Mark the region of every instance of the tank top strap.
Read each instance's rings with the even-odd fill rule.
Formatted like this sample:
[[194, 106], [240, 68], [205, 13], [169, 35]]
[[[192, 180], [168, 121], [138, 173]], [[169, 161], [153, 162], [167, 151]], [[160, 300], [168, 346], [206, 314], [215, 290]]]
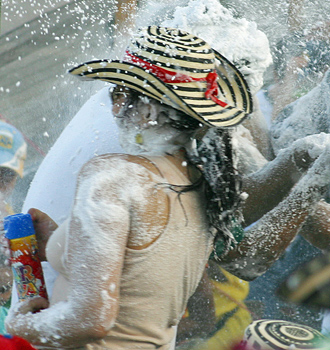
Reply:
[[[167, 180], [167, 182], [172, 183], [178, 185], [186, 185], [191, 183], [183, 173], [168, 159], [164, 156], [163, 157], [157, 156], [143, 156], [143, 158], [145, 158], [151, 162], [154, 166], [156, 168], [157, 168], [161, 176]], [[182, 183], [178, 183], [178, 181], [180, 182]]]

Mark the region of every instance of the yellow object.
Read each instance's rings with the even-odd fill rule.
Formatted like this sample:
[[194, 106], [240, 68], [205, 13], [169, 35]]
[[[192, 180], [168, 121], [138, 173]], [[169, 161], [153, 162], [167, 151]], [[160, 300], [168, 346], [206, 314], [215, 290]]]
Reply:
[[204, 340], [200, 340], [192, 347], [188, 350], [228, 350], [232, 345], [240, 342], [243, 338], [245, 329], [252, 321], [252, 317], [249, 311], [245, 305], [244, 300], [247, 296], [249, 292], [249, 282], [244, 281], [222, 269], [220, 270], [228, 280], [225, 282], [218, 282], [212, 279], [215, 309], [217, 324], [217, 330], [215, 334], [208, 339]]
[[24, 237], [10, 240], [11, 259], [11, 263], [15, 281], [17, 286], [19, 300], [23, 301], [33, 296], [39, 295], [39, 290], [42, 284], [41, 278], [38, 278], [41, 273], [41, 264], [36, 274], [34, 271], [40, 264], [36, 255], [37, 247], [36, 235], [31, 235]]
[[37, 242], [32, 219], [30, 214], [21, 214], [8, 215], [4, 219], [3, 227], [4, 225], [5, 238], [8, 239], [11, 257], [10, 260], [13, 273], [16, 284], [18, 295], [18, 299], [22, 301], [35, 296], [41, 296], [47, 299], [47, 294], [45, 288], [45, 283], [41, 263], [38, 255]]
[[143, 144], [143, 136], [139, 133], [135, 136], [135, 140], [137, 144]]

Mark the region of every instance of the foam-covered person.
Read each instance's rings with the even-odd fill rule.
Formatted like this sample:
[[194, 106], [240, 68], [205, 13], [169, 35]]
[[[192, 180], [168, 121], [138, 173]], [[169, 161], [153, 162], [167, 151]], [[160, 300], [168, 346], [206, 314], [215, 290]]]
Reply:
[[[46, 213], [59, 225], [66, 219], [73, 202], [77, 175], [83, 164], [93, 157], [105, 153], [125, 152], [118, 142], [118, 131], [111, 111], [112, 102], [109, 96], [109, 87], [106, 86], [88, 100], [65, 128], [40, 165], [31, 184], [23, 205], [22, 212], [27, 212], [30, 207], [37, 208]], [[206, 40], [217, 50], [225, 51], [224, 55], [231, 60], [235, 58], [240, 64], [240, 68], [249, 85], [252, 95], [262, 86], [262, 77], [265, 70], [270, 63], [270, 53], [266, 36], [255, 27], [254, 23], [250, 23], [245, 20], [236, 18], [230, 11], [226, 9], [216, 0], [189, 1], [184, 7], [171, 8], [171, 20], [164, 20], [162, 27], [179, 27]], [[262, 155], [271, 153], [268, 145], [268, 136], [254, 100], [254, 110], [251, 118], [246, 118], [243, 123], [250, 131], [240, 124], [239, 134], [244, 134], [235, 145], [241, 150], [251, 150], [249, 154], [245, 153], [240, 157], [239, 164], [253, 168], [253, 172], [267, 162]], [[55, 272], [47, 262], [42, 262], [48, 290], [51, 295]], [[155, 20], [157, 7], [144, 11], [137, 16], [137, 21], [142, 18], [144, 26], [146, 18]], [[257, 139], [256, 143], [261, 150], [258, 154], [251, 140], [247, 146], [246, 138]], [[122, 14], [131, 7], [122, 5], [126, 2], [121, 2]], [[13, 293], [13, 303], [17, 301], [17, 295]], [[212, 15], [206, 10], [212, 7]], [[43, 190], [47, 185], [47, 197]], [[112, 58], [118, 50], [114, 48]], [[118, 12], [118, 19], [123, 18]], [[166, 18], [163, 8], [161, 12]], [[222, 33], [221, 39], [217, 33]], [[159, 4], [162, 8], [165, 4]]]
[[[275, 261], [291, 241], [326, 190], [330, 177], [330, 169], [326, 166], [330, 159], [329, 138], [323, 138], [302, 172], [295, 157], [307, 152], [312, 140], [292, 145], [291, 149], [277, 158], [277, 164], [285, 161], [299, 181], [286, 198], [243, 235], [234, 235], [232, 228], [240, 224], [242, 217], [240, 204], [246, 197], [242, 191], [238, 174], [234, 163], [230, 129], [241, 122], [252, 111], [252, 99], [246, 82], [237, 68], [200, 38], [179, 29], [151, 26], [140, 30], [132, 40], [123, 60], [105, 60], [88, 62], [74, 68], [69, 72], [86, 79], [102, 79], [117, 85], [112, 91], [113, 113], [119, 126], [121, 143], [128, 154], [109, 154], [96, 157], [85, 164], [79, 173], [74, 204], [68, 219], [53, 233], [47, 229], [54, 223], [48, 215], [35, 209], [30, 210], [38, 236], [49, 238], [46, 251], [43, 243], [38, 245], [42, 254], [46, 253], [48, 261], [59, 271], [50, 304], [43, 298], [36, 298], [16, 305], [10, 312], [6, 321], [7, 330], [12, 334], [24, 337], [33, 344], [50, 348], [128, 349], [174, 349], [176, 327], [186, 307], [189, 298], [196, 289], [213, 247], [215, 259], [229, 271], [249, 279], [259, 276]], [[255, 176], [242, 183], [249, 195], [242, 212], [253, 208], [253, 185], [267, 182]], [[278, 168], [264, 168], [264, 174]], [[248, 217], [252, 220], [251, 209]]]

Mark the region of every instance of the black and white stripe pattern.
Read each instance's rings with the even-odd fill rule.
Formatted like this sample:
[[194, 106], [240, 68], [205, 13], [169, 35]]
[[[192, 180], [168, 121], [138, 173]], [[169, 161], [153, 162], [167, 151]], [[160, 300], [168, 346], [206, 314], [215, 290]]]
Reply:
[[253, 350], [270, 350], [301, 349], [309, 350], [314, 349], [327, 349], [329, 344], [328, 345], [329, 339], [316, 330], [308, 326], [298, 324], [291, 322], [279, 320], [257, 320], [247, 327], [245, 333], [244, 340], [246, 343], [246, 348]]
[[216, 69], [219, 76], [218, 84], [220, 93], [218, 98], [229, 105], [224, 108], [210, 99], [204, 98], [207, 87], [207, 81], [198, 81], [179, 83], [167, 83], [138, 65], [129, 62], [113, 60], [91, 61], [74, 68], [69, 71], [72, 75], [77, 75], [85, 79], [98, 79], [103, 80], [130, 88], [169, 105], [208, 125], [223, 127], [234, 126], [241, 122], [252, 110], [252, 100], [248, 86], [240, 72], [227, 60], [213, 49], [203, 40], [193, 35], [178, 29], [153, 26], [141, 30], [128, 47], [128, 52], [144, 61], [172, 72], [184, 74], [194, 78], [204, 79], [208, 74]]

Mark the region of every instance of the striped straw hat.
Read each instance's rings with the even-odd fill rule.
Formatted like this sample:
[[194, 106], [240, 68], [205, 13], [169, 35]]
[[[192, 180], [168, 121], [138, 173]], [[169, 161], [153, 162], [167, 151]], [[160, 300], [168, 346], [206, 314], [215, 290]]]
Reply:
[[131, 41], [123, 60], [100, 60], [87, 62], [72, 69], [68, 73], [79, 76], [86, 80], [96, 79], [105, 81], [126, 87], [153, 98], [181, 111], [203, 123], [210, 126], [225, 127], [237, 125], [252, 111], [252, 98], [246, 82], [241, 73], [225, 58], [213, 49], [203, 40], [180, 29], [151, 26], [146, 28], [142, 28]]
[[263, 319], [261, 320], [257, 320], [253, 322], [246, 328], [243, 341], [245, 345], [244, 348], [248, 350], [284, 350], [297, 349], [308, 350], [329, 350], [329, 338], [325, 336], [318, 331], [308, 326], [282, 320], [271, 320]]

